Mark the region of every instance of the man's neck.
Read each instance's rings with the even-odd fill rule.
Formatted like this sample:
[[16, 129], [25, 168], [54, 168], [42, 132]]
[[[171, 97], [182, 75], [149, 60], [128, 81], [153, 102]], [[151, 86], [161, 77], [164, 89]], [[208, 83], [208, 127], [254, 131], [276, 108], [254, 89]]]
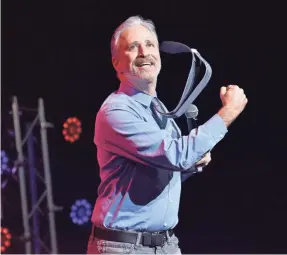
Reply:
[[134, 81], [125, 79], [121, 81], [123, 85], [125, 85], [133, 87], [143, 92], [152, 96], [155, 96], [156, 86], [156, 80], [155, 82], [143, 81], [145, 80], [139, 81]]

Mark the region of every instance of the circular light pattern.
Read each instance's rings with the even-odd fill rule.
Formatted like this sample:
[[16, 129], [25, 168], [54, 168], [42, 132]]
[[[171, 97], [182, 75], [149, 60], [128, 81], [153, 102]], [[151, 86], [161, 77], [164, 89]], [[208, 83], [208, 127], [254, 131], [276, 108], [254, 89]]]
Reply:
[[63, 126], [63, 130], [62, 133], [64, 137], [65, 140], [71, 143], [72, 143], [79, 139], [82, 131], [81, 125], [81, 121], [76, 117], [70, 117], [64, 122]]
[[79, 199], [78, 201], [77, 199], [73, 205], [72, 204], [70, 216], [72, 220], [73, 223], [79, 225], [83, 225], [83, 224], [88, 222], [92, 213], [92, 207], [90, 203], [85, 199]]
[[3, 150], [1, 150], [1, 175], [6, 172], [10, 172], [11, 170], [9, 166], [9, 159], [7, 153]]
[[1, 227], [1, 253], [5, 252], [11, 245], [11, 242], [12, 236], [8, 229], [9, 228]]

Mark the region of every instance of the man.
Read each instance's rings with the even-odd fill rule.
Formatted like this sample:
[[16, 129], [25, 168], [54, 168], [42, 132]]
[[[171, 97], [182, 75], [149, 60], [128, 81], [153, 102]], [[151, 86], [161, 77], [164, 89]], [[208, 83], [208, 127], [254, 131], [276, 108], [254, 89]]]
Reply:
[[111, 40], [112, 62], [120, 82], [119, 89], [108, 97], [100, 108], [96, 118], [94, 141], [97, 147], [97, 154], [100, 171], [101, 182], [98, 188], [98, 196], [92, 216], [93, 229], [88, 244], [88, 253], [96, 254], [100, 253], [177, 254], [181, 254], [177, 238], [173, 230], [178, 222], [178, 214], [181, 186], [181, 182], [196, 171], [198, 165], [205, 166], [209, 163], [211, 159], [209, 151], [225, 136], [228, 127], [242, 111], [247, 103], [246, 97], [242, 89], [235, 85], [220, 88], [220, 97], [223, 105], [216, 114], [204, 124], [191, 131], [188, 136], [182, 136], [180, 130], [173, 119], [160, 118], [154, 109], [154, 103], [166, 110], [162, 104], [157, 98], [156, 87], [158, 75], [161, 69], [161, 61], [157, 36], [152, 22], [136, 16], [128, 19], [118, 27]]

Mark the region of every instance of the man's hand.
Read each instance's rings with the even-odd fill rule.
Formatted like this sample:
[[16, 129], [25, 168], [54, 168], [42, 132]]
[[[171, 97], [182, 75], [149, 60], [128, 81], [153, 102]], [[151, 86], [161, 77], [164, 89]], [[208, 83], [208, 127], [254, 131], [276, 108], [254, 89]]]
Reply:
[[206, 153], [204, 157], [194, 165], [198, 166], [207, 166], [211, 160], [211, 153], [209, 152], [207, 153]]
[[220, 96], [222, 103], [223, 107], [220, 109], [218, 113], [221, 117], [225, 123], [227, 127], [233, 122], [244, 109], [248, 101], [245, 94], [244, 93], [243, 89], [240, 88], [236, 85], [230, 85], [226, 87], [221, 87], [220, 92]]

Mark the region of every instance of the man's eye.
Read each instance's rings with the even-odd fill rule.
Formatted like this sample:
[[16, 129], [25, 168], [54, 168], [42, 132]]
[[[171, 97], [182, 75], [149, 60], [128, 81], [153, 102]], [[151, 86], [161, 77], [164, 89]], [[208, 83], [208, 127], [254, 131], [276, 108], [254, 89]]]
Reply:
[[148, 48], [149, 47], [153, 47], [155, 45], [152, 43], [147, 43]]
[[128, 48], [130, 51], [136, 48], [136, 45], [130, 45], [132, 46], [128, 46], [130, 47]]

